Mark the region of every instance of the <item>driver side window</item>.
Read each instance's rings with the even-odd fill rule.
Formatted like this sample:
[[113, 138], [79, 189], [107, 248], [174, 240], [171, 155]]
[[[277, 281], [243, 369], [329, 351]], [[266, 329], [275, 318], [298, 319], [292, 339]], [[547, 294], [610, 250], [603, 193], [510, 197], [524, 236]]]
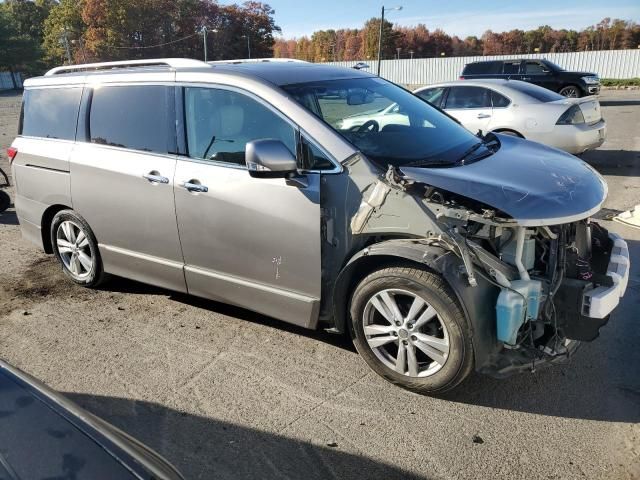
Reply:
[[192, 87], [184, 87], [184, 105], [185, 111], [187, 144], [189, 157], [245, 166], [245, 149], [247, 142], [260, 139], [278, 139], [295, 155], [296, 150], [295, 129], [281, 117], [256, 100], [242, 93], [223, 89]]

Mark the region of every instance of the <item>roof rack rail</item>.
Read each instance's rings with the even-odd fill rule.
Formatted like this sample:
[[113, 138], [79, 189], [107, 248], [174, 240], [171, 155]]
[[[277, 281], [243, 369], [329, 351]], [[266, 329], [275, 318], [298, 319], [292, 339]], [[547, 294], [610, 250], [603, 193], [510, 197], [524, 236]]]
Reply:
[[290, 58], [278, 57], [280, 58], [261, 58], [239, 59], [219, 60], [206, 62], [211, 65], [228, 64], [255, 63], [261, 63], [263, 62], [267, 63], [271, 62], [276, 63], [285, 63], [289, 62], [294, 63], [310, 63], [303, 60], [301, 60]]
[[152, 66], [166, 66], [170, 68], [200, 67], [208, 65], [204, 62], [199, 60], [183, 58], [162, 58], [158, 59], [136, 60], [106, 62], [83, 64], [55, 67], [46, 72], [44, 76], [50, 76], [59, 74], [97, 70], [105, 70], [121, 68]]

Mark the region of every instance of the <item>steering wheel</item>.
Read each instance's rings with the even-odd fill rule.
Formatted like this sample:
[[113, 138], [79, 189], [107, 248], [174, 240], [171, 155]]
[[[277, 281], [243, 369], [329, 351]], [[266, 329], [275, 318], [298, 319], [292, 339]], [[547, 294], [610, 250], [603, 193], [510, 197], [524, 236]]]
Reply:
[[380, 128], [378, 123], [377, 121], [372, 119], [367, 121], [363, 124], [357, 129], [357, 133], [374, 133], [378, 132]]

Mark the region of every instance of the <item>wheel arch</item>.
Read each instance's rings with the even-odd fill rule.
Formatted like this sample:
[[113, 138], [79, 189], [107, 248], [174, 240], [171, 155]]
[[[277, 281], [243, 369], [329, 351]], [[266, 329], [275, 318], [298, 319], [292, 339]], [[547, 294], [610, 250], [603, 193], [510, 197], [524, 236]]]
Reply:
[[43, 213], [41, 221], [41, 229], [42, 243], [45, 253], [49, 254], [53, 254], [53, 248], [51, 243], [51, 239], [50, 230], [53, 219], [57, 213], [63, 210], [73, 210], [70, 206], [62, 204], [55, 204], [48, 207]]
[[507, 132], [512, 133], [519, 137], [524, 139], [525, 137], [523, 134], [512, 128], [504, 127], [499, 127], [492, 130], [493, 133], [503, 133]]
[[352, 256], [339, 273], [333, 288], [333, 306], [334, 328], [341, 333], [348, 333], [349, 323], [350, 299], [357, 284], [373, 271], [391, 266], [407, 266], [428, 270], [440, 274], [454, 293], [462, 309], [466, 321], [470, 328], [474, 350], [474, 357], [476, 368], [480, 368], [499, 347], [496, 338], [495, 306], [499, 290], [481, 276], [477, 276], [478, 286], [470, 287], [467, 281], [465, 270], [461, 259], [451, 252], [437, 246], [430, 245], [414, 240], [390, 240], [374, 244], [361, 250]]

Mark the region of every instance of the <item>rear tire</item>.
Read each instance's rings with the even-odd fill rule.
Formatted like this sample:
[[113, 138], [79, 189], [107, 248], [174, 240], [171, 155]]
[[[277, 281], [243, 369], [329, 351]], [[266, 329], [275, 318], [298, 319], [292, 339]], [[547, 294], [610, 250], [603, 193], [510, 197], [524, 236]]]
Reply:
[[88, 224], [82, 217], [72, 210], [62, 210], [55, 215], [52, 221], [50, 231], [53, 253], [60, 263], [65, 274], [75, 283], [87, 287], [97, 287], [106, 279], [96, 238]]
[[4, 191], [0, 190], [0, 213], [1, 213], [8, 209], [11, 204], [11, 199], [9, 195], [9, 194]]
[[440, 394], [455, 388], [468, 376], [473, 367], [473, 348], [470, 329], [455, 295], [441, 276], [428, 271], [405, 267], [393, 267], [379, 270], [369, 275], [360, 282], [353, 293], [350, 307], [352, 336], [355, 347], [368, 365], [378, 374], [392, 383], [412, 391], [424, 394]]

